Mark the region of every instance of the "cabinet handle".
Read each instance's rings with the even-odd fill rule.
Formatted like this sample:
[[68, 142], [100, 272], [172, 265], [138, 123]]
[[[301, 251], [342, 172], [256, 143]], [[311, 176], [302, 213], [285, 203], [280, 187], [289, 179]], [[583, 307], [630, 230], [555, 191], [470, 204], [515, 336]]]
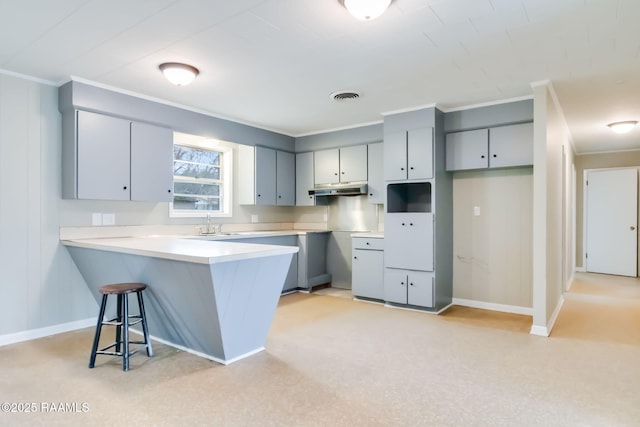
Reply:
[[357, 257], [355, 255], [354, 258], [355, 259], [357, 260]]
[[410, 167], [410, 170], [414, 170], [414, 167]]
[[368, 242], [366, 242], [366, 245], [370, 245], [370, 243]]
[[410, 283], [410, 286], [414, 286], [414, 284], [412, 283]]
[[281, 199], [282, 197], [283, 196], [279, 195], [278, 198]]
[[485, 157], [485, 155], [481, 155], [481, 158], [484, 159]]
[[261, 194], [258, 194], [257, 197], [261, 197]]
[[400, 225], [405, 226], [405, 223], [404, 222]]
[[309, 196], [310, 199], [313, 199], [313, 196]]
[[498, 156], [495, 154], [493, 154], [493, 157], [495, 158]]
[[123, 186], [123, 190], [127, 190], [127, 186]]
[[403, 167], [400, 168], [402, 172], [403, 171], [406, 169]]
[[401, 282], [401, 285], [403, 286], [406, 284], [403, 282]]
[[408, 224], [411, 226], [413, 226], [413, 223]]
[[373, 193], [369, 193], [369, 196], [373, 196]]
[[168, 189], [168, 193], [171, 193], [173, 191], [170, 189]]
[[336, 176], [339, 174], [337, 172], [333, 174]]
[[346, 174], [344, 173], [346, 172], [341, 172], [342, 175]]

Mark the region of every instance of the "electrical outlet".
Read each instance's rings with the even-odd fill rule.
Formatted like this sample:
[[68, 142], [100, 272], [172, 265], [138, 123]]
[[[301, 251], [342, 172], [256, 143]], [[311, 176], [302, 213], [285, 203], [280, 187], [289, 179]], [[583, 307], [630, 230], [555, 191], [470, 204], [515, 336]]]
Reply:
[[325, 212], [325, 214], [323, 214], [323, 222], [327, 222], [328, 220], [328, 216]]
[[251, 217], [251, 222], [254, 223], [258, 223], [259, 221], [259, 216], [256, 214], [252, 214]]
[[473, 215], [476, 216], [480, 216], [480, 207], [478, 206], [474, 206], [473, 211]]
[[103, 220], [102, 213], [92, 213], [92, 225], [95, 226], [100, 226], [103, 224]]
[[102, 216], [102, 225], [115, 225], [115, 213], [104, 213]]

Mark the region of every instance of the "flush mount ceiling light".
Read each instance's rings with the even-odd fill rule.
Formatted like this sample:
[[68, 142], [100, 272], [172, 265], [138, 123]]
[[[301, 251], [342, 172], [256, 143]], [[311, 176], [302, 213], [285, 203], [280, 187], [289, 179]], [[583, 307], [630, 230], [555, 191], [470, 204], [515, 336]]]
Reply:
[[199, 73], [198, 69], [190, 65], [179, 63], [162, 63], [159, 67], [164, 76], [173, 84], [179, 86], [185, 86], [192, 82]]
[[638, 123], [638, 121], [623, 121], [619, 122], [611, 123], [607, 125], [610, 129], [616, 133], [622, 134], [630, 132]]
[[372, 20], [382, 15], [386, 11], [392, 0], [338, 0], [354, 17], [360, 20]]

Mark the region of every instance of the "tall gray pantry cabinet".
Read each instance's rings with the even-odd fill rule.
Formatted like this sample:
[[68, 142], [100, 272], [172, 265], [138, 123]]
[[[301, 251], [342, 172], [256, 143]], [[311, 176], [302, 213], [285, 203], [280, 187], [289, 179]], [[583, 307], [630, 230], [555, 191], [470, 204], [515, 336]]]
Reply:
[[426, 311], [439, 312], [452, 303], [452, 245], [453, 238], [452, 221], [452, 177], [446, 171], [445, 157], [444, 114], [435, 107], [385, 116], [384, 123], [384, 146], [386, 195], [384, 273], [384, 300], [390, 304], [422, 309]]

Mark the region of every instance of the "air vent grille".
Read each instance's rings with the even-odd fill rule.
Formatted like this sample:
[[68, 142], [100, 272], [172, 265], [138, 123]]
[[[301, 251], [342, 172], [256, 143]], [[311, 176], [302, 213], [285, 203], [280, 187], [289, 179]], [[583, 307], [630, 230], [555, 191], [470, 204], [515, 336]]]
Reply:
[[330, 95], [330, 98], [337, 101], [354, 100], [359, 98], [360, 96], [357, 92], [353, 91], [338, 91], [340, 92], [335, 92]]

